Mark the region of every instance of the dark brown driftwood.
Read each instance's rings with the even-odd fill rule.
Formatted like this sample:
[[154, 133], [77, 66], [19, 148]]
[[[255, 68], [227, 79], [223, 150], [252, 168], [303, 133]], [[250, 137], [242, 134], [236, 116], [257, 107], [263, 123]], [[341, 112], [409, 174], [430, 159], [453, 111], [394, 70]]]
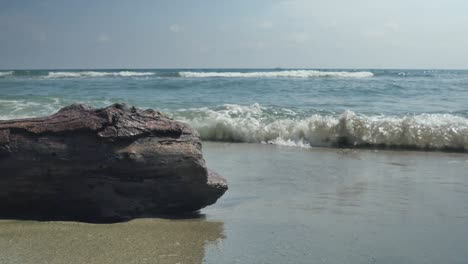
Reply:
[[84, 105], [76, 104], [62, 109], [54, 115], [46, 117], [16, 120], [0, 121], [0, 218], [16, 218], [25, 219], [103, 221], [125, 220], [140, 217], [149, 217], [169, 213], [192, 212], [214, 203], [228, 189], [225, 180], [216, 174], [207, 170], [201, 151], [201, 143], [197, 132], [184, 123], [177, 122], [160, 112], [151, 110], [141, 110], [121, 104], [117, 104], [101, 109], [93, 109]]

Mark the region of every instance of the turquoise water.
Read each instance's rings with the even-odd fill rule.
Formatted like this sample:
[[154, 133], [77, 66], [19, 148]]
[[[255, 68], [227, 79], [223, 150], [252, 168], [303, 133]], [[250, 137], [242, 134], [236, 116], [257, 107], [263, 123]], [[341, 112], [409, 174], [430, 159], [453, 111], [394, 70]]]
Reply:
[[282, 69], [212, 69], [206, 70], [194, 69], [140, 70], [62, 70], [0, 71], [0, 119], [28, 117], [52, 114], [62, 107], [77, 102], [84, 103], [97, 107], [103, 107], [116, 102], [123, 102], [143, 108], [156, 108], [168, 112], [175, 118], [189, 123], [197, 129], [204, 140], [234, 142], [266, 143], [304, 147], [349, 145], [382, 148], [439, 149], [466, 150], [468, 145], [468, 71], [434, 70], [304, 70]]

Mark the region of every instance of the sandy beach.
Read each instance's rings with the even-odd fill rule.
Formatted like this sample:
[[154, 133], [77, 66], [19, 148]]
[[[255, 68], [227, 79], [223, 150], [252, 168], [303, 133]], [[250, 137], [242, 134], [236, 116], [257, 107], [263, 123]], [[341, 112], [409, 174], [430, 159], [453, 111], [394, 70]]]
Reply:
[[383, 151], [315, 148], [307, 149], [258, 144], [241, 144], [205, 142], [203, 146], [208, 166], [222, 172], [229, 182], [230, 190], [214, 205], [202, 210], [200, 216], [189, 219], [140, 219], [118, 224], [94, 224], [67, 222], [0, 221], [0, 263], [171, 263], [422, 263], [464, 263], [468, 257], [465, 247], [468, 242], [467, 226], [468, 222], [468, 155], [435, 152]]
[[24, 221], [0, 221], [0, 263], [22, 264], [47, 263], [103, 263], [202, 263], [205, 247], [224, 238], [223, 231], [223, 223], [200, 219], [190, 220], [140, 219], [126, 223], [110, 224], [92, 224], [72, 222], [46, 222]]

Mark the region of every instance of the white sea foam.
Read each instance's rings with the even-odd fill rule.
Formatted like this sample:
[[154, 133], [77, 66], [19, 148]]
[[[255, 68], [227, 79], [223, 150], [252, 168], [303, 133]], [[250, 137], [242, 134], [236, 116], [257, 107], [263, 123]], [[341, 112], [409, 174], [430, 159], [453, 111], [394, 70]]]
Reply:
[[62, 101], [58, 98], [49, 97], [51, 98], [42, 98], [41, 102], [23, 99], [10, 99], [12, 100], [4, 99], [0, 99], [0, 120], [4, 120], [20, 118], [27, 118], [41, 116], [49, 115], [58, 111], [64, 105]]
[[0, 72], [0, 77], [8, 76], [13, 75], [13, 71], [7, 71], [3, 72]]
[[206, 108], [192, 109], [174, 114], [175, 118], [187, 122], [197, 129], [204, 140], [235, 142], [265, 143], [290, 146], [308, 147], [313, 146], [335, 146], [342, 145], [360, 147], [370, 146], [377, 147], [382, 147], [424, 149], [468, 149], [468, 119], [448, 114], [423, 114], [411, 116], [398, 117], [358, 115], [351, 111], [347, 111], [338, 116], [316, 114], [303, 118], [276, 118], [267, 114], [268, 110], [257, 104], [250, 106], [226, 105], [220, 110], [214, 110]]
[[156, 74], [153, 72], [142, 72], [128, 71], [110, 72], [88, 71], [78, 71], [74, 72], [49, 72], [46, 78], [69, 78], [92, 77], [133, 77], [146, 76], [150, 76]]
[[345, 71], [329, 71], [307, 70], [286, 70], [282, 71], [272, 71], [244, 72], [197, 72], [187, 71], [179, 72], [180, 77], [193, 78], [225, 77], [228, 78], [232, 77], [243, 78], [280, 77], [297, 78], [327, 77], [359, 78], [367, 77], [371, 77], [374, 75], [372, 72], [364, 71], [355, 72]]
[[[345, 111], [341, 115], [325, 114], [317, 114], [305, 115], [290, 109], [273, 109], [256, 104], [245, 106], [233, 104], [227, 104], [213, 109], [206, 107], [202, 108], [182, 109], [173, 113], [174, 118], [188, 123], [198, 130], [203, 140], [215, 141], [259, 143], [301, 147], [322, 146], [333, 147], [338, 146], [415, 149], [426, 149], [430, 150], [447, 149], [468, 150], [468, 118], [447, 114], [424, 114], [404, 116], [370, 116], [360, 115], [350, 111]], [[71, 103], [57, 98], [47, 98], [42, 102], [31, 101], [23, 99], [13, 100], [0, 99], [0, 120], [5, 119], [39, 116], [52, 114], [62, 107]], [[83, 102], [94, 105], [105, 105], [111, 102]]]
[[5, 120], [23, 118], [30, 118], [50, 115], [55, 113], [62, 108], [69, 105], [73, 103], [80, 103], [90, 105], [97, 107], [104, 107], [113, 104], [114, 102], [107, 99], [99, 99], [82, 101], [70, 100], [62, 98], [54, 97], [43, 97], [41, 98], [32, 98], [4, 99], [0, 99], [0, 120]]

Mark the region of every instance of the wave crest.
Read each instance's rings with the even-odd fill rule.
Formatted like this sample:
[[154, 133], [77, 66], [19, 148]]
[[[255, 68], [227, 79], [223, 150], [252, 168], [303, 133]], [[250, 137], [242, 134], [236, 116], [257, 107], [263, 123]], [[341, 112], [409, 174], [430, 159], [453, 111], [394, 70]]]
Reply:
[[285, 71], [245, 72], [195, 72], [187, 71], [179, 72], [180, 77], [193, 78], [205, 78], [216, 77], [235, 78], [233, 77], [242, 78], [280, 77], [297, 78], [327, 77], [359, 78], [370, 77], [374, 76], [373, 72], [364, 71], [355, 72], [349, 71], [328, 71], [306, 70], [285, 70]]
[[44, 78], [69, 78], [92, 77], [133, 77], [146, 76], [150, 76], [156, 74], [153, 72], [140, 72], [128, 71], [110, 72], [88, 71], [78, 71], [76, 72], [49, 72], [47, 76]]
[[0, 77], [8, 76], [13, 75], [13, 71], [8, 71], [4, 72], [0, 72]]
[[215, 110], [205, 108], [186, 110], [176, 113], [175, 118], [188, 123], [198, 130], [203, 140], [234, 142], [267, 143], [281, 145], [306, 147], [315, 146], [342, 147], [365, 147], [434, 150], [454, 150], [463, 151], [468, 149], [468, 119], [448, 114], [423, 114], [411, 116], [398, 117], [358, 115], [351, 111], [346, 111], [339, 116], [316, 114], [303, 118], [295, 118], [291, 115], [286, 118], [278, 118], [270, 115], [268, 109], [256, 104], [251, 106], [225, 105], [223, 109]]

